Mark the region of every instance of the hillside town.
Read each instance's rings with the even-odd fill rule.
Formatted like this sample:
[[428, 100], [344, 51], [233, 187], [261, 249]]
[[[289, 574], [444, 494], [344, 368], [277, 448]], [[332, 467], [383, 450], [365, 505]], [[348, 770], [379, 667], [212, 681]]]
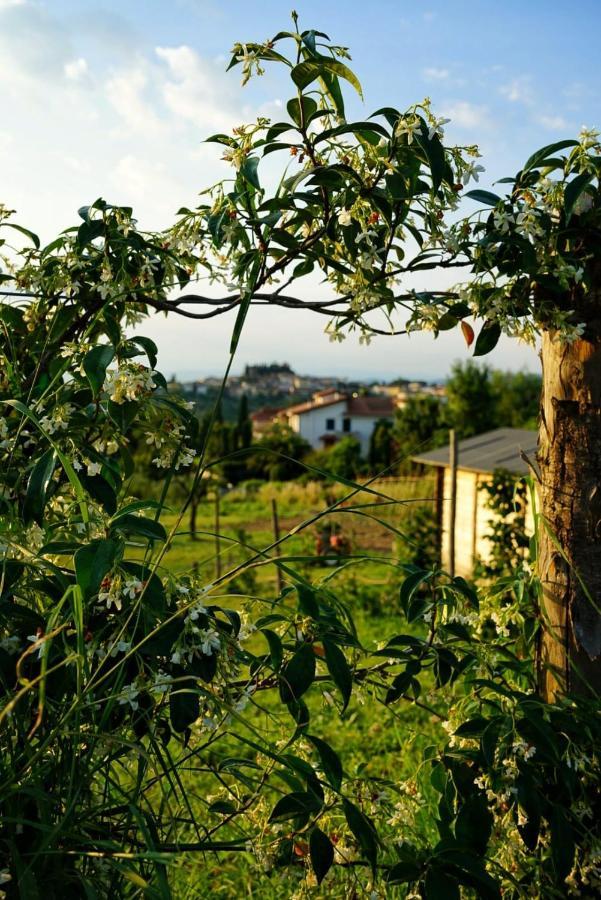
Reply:
[[[258, 438], [277, 423], [285, 424], [307, 441], [315, 449], [327, 448], [344, 436], [357, 437], [365, 453], [376, 423], [383, 419], [391, 419], [397, 410], [402, 410], [411, 397], [430, 396], [445, 401], [445, 384], [399, 378], [390, 382], [372, 382], [344, 379], [333, 376], [297, 374], [288, 363], [274, 363], [246, 365], [242, 375], [229, 377], [222, 399], [224, 419], [233, 418], [240, 399], [246, 397], [252, 423], [253, 437]], [[211, 376], [179, 383], [174, 377], [169, 386], [195, 403], [198, 411], [202, 411], [214, 401], [221, 387], [221, 377]]]

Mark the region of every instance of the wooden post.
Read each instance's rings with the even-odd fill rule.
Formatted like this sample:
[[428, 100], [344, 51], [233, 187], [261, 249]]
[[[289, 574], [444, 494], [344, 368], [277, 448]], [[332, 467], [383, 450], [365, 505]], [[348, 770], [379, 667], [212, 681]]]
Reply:
[[457, 487], [457, 464], [458, 460], [457, 437], [455, 429], [451, 429], [449, 433], [450, 443], [450, 457], [449, 461], [451, 486], [450, 484], [449, 513], [448, 525], [449, 529], [449, 574], [454, 578], [455, 572], [455, 537], [456, 515]]
[[443, 515], [444, 505], [444, 467], [441, 466], [436, 468], [436, 492], [435, 496], [436, 510], [436, 552], [437, 564], [442, 566], [443, 562], [442, 557], [442, 542], [444, 523]]
[[216, 556], [215, 569], [216, 579], [220, 579], [221, 573], [220, 544], [220, 496], [219, 489], [216, 485], [215, 490], [215, 524], [214, 528], [215, 532], [215, 552]]
[[[272, 522], [274, 538], [276, 544], [280, 539], [280, 532], [277, 505], [275, 498], [272, 498], [271, 502], [272, 514]], [[279, 595], [283, 588], [283, 581], [282, 572], [280, 566], [276, 564], [276, 582], [278, 593]], [[274, 554], [276, 558], [280, 558], [280, 549], [279, 545], [274, 548]]]

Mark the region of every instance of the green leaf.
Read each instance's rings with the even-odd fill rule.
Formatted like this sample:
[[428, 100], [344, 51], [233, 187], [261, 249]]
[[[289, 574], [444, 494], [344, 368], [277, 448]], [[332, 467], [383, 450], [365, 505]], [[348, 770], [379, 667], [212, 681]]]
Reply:
[[585, 189], [591, 182], [593, 177], [591, 173], [584, 172], [576, 177], [566, 185], [564, 193], [564, 211], [566, 222], [569, 222], [574, 210], [574, 208], [579, 198]]
[[3, 227], [8, 227], [20, 233], [28, 238], [32, 242], [36, 249], [40, 249], [40, 241], [38, 236], [34, 233], [28, 229], [15, 223], [5, 221], [2, 223]]
[[313, 744], [319, 754], [321, 767], [330, 785], [338, 792], [341, 788], [343, 773], [342, 765], [338, 754], [322, 739], [310, 734], [305, 734], [306, 738]]
[[425, 893], [425, 900], [460, 900], [460, 893], [459, 886], [456, 879], [439, 868], [435, 867], [431, 867], [427, 870], [424, 887]]
[[278, 821], [284, 821], [295, 818], [308, 816], [319, 812], [322, 807], [322, 803], [313, 792], [306, 792], [296, 791], [281, 798], [276, 804], [269, 818], [269, 822]]
[[552, 810], [549, 822], [551, 829], [551, 853], [558, 881], [562, 883], [572, 868], [575, 852], [575, 843], [573, 830], [566, 817], [565, 809], [555, 805]]
[[394, 702], [406, 693], [411, 684], [413, 677], [411, 673], [404, 670], [395, 677], [386, 695], [385, 702], [387, 704]]
[[481, 859], [469, 853], [454, 849], [454, 847], [449, 848], [442, 846], [437, 853], [437, 857], [442, 861], [446, 870], [451, 869], [460, 883], [473, 887], [477, 890], [477, 896], [483, 900], [500, 900], [501, 895], [498, 884], [495, 880], [487, 871]]
[[363, 99], [362, 89], [359, 81], [352, 71], [344, 64], [340, 61], [323, 57], [317, 59], [306, 61], [300, 63], [292, 69], [291, 76], [296, 85], [302, 90], [306, 87], [313, 81], [324, 76], [331, 75], [343, 78], [353, 86], [361, 98]]
[[145, 517], [128, 514], [113, 517], [111, 528], [111, 532], [116, 531], [120, 532], [124, 534], [137, 536], [152, 540], [166, 541], [167, 535], [164, 527], [159, 522]]
[[473, 356], [480, 356], [485, 355], [491, 351], [497, 344], [501, 334], [501, 329], [499, 324], [494, 321], [486, 321], [481, 330], [476, 341]]
[[430, 578], [432, 573], [424, 570], [419, 570], [410, 574], [405, 580], [401, 586], [400, 591], [400, 605], [406, 615], [411, 602], [415, 593], [419, 586]]
[[378, 849], [378, 843], [377, 834], [371, 819], [364, 814], [357, 806], [348, 800], [343, 800], [343, 808], [348, 827], [356, 839], [365, 857], [370, 864], [374, 871], [376, 867]]
[[502, 198], [491, 192], [483, 190], [477, 189], [465, 193], [464, 196], [474, 200], [477, 202], [491, 206], [495, 206], [502, 201]]
[[259, 191], [261, 188], [258, 176], [258, 167], [260, 160], [260, 158], [256, 156], [247, 156], [240, 168], [240, 173], [245, 179], [249, 183]]
[[85, 356], [83, 360], [83, 367], [91, 387], [94, 395], [99, 393], [104, 383], [106, 375], [106, 371], [113, 359], [115, 354], [114, 348], [109, 345], [97, 345], [90, 350]]
[[457, 839], [463, 846], [472, 848], [477, 854], [485, 855], [493, 824], [493, 816], [490, 811], [485, 797], [481, 795], [476, 795], [467, 800], [461, 807], [455, 823], [455, 835]]
[[454, 735], [460, 737], [476, 737], [480, 736], [489, 724], [489, 720], [482, 716], [476, 716], [471, 719], [463, 723], [455, 730]]
[[117, 499], [115, 491], [111, 486], [106, 479], [101, 476], [90, 476], [82, 472], [80, 477], [83, 485], [88, 493], [96, 502], [100, 503], [109, 515], [113, 515], [117, 507]]
[[245, 321], [251, 304], [253, 292], [256, 288], [256, 283], [261, 267], [261, 258], [259, 254], [255, 253], [253, 262], [249, 266], [249, 275], [247, 281], [248, 288], [241, 298], [230, 342], [230, 354], [233, 356], [237, 348]]
[[281, 639], [276, 633], [269, 629], [266, 628], [261, 630], [266, 639], [269, 646], [272, 667], [276, 670], [280, 668], [283, 657], [283, 648]]
[[319, 619], [319, 605], [316, 596], [316, 590], [309, 585], [299, 584], [296, 588], [298, 595], [299, 608], [302, 613], [314, 619]]
[[292, 120], [300, 127], [303, 125], [306, 126], [310, 118], [317, 109], [317, 104], [315, 100], [309, 96], [301, 95], [301, 98], [293, 98], [287, 102], [287, 110]]
[[421, 133], [418, 137], [418, 142], [422, 148], [428, 160], [432, 178], [432, 188], [433, 192], [437, 191], [445, 176], [446, 166], [446, 160], [443, 146], [438, 136], [434, 136], [432, 140], [429, 140], [427, 134]]
[[332, 843], [325, 833], [315, 826], [311, 832], [309, 840], [310, 859], [318, 884], [322, 884], [321, 883], [334, 862], [334, 849]]
[[185, 732], [198, 718], [200, 714], [200, 706], [198, 694], [194, 691], [183, 689], [171, 691], [169, 697], [169, 706], [171, 723], [173, 730], [179, 733]]
[[105, 539], [95, 541], [77, 551], [74, 556], [75, 571], [77, 582], [82, 592], [84, 600], [88, 600], [97, 594], [103, 579], [111, 570], [114, 566], [119, 552], [120, 546], [118, 542], [112, 539]]
[[407, 883], [416, 881], [420, 878], [422, 869], [416, 862], [404, 861], [393, 865], [388, 874], [387, 882], [391, 884]]
[[154, 369], [157, 363], [158, 349], [156, 343], [148, 337], [142, 336], [138, 336], [131, 338], [131, 343], [139, 345], [147, 356], [151, 368]]
[[88, 523], [89, 519], [89, 514], [84, 491], [81, 482], [76, 473], [69, 459], [54, 440], [50, 434], [45, 431], [36, 415], [24, 404], [17, 400], [5, 400], [4, 403], [14, 408], [33, 422], [38, 429], [44, 436], [54, 449], [63, 467], [75, 494], [84, 523]]
[[564, 140], [545, 146], [534, 153], [527, 161], [523, 169], [524, 173], [541, 165], [546, 159], [546, 158], [560, 150], [570, 147], [578, 146], [578, 141], [571, 139], [573, 140]]
[[119, 510], [117, 514], [112, 517], [111, 524], [116, 519], [127, 514], [130, 514], [145, 509], [161, 509], [161, 504], [154, 500], [137, 500], [127, 504]]
[[126, 401], [122, 403], [117, 403], [109, 400], [107, 407], [108, 415], [122, 433], [126, 433], [130, 426], [134, 421], [140, 408], [140, 404], [135, 401]]
[[283, 702], [288, 703], [299, 700], [302, 695], [306, 692], [314, 680], [316, 663], [312, 645], [304, 642], [285, 666], [280, 675], [280, 695]]
[[48, 489], [56, 465], [57, 457], [54, 449], [50, 448], [40, 457], [34, 466], [29, 477], [23, 507], [23, 518], [26, 524], [34, 520], [41, 527], [43, 519], [44, 510], [47, 499]]
[[343, 711], [345, 710], [349, 702], [351, 696], [353, 679], [352, 673], [345, 656], [341, 649], [334, 643], [330, 640], [324, 638], [323, 643], [327, 668], [335, 684], [341, 693], [343, 700]]

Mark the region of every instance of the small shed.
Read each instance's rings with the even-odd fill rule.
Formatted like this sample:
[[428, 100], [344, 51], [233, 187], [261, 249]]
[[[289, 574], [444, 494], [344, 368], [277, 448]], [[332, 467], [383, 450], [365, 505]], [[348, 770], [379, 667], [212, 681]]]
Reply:
[[[534, 463], [538, 436], [535, 431], [512, 428], [500, 428], [457, 442], [457, 457], [454, 574], [470, 577], [477, 558], [486, 561], [490, 552], [486, 536], [490, 526], [491, 512], [486, 506], [486, 495], [481, 489], [484, 483], [491, 480], [493, 472], [502, 469], [513, 473], [517, 476], [525, 476], [530, 472], [526, 458]], [[440, 536], [441, 560], [443, 568], [450, 569], [450, 534], [452, 474], [450, 464], [450, 444], [432, 451], [414, 456], [413, 461], [437, 468], [437, 514]], [[532, 510], [528, 510], [526, 522], [529, 532], [533, 529]]]

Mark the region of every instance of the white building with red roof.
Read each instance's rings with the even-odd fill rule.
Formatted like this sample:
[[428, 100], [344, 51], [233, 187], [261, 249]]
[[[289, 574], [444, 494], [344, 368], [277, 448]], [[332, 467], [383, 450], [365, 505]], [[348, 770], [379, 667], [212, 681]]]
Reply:
[[383, 396], [360, 396], [356, 394], [350, 395], [334, 388], [328, 390], [316, 392], [310, 400], [280, 410], [275, 418], [286, 423], [315, 449], [321, 449], [332, 445], [342, 438], [352, 436], [359, 440], [364, 455], [368, 450], [370, 439], [377, 421], [393, 418], [395, 407], [392, 397]]

